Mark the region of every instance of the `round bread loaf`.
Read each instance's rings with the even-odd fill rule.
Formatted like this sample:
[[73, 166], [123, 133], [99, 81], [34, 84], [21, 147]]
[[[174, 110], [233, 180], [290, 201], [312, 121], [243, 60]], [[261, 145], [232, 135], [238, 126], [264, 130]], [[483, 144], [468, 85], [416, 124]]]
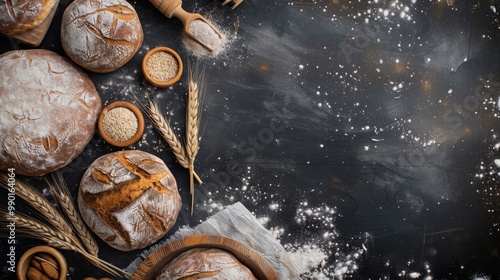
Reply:
[[157, 276], [156, 280], [198, 279], [211, 280], [226, 280], [230, 279], [247, 280], [255, 280], [257, 279], [249, 269], [238, 261], [237, 257], [226, 251], [213, 248], [195, 248], [185, 252], [165, 266]]
[[39, 49], [31, 50], [16, 50], [5, 53], [0, 56], [0, 101], [2, 105], [0, 112], [0, 170], [6, 170], [14, 167], [16, 173], [30, 176], [42, 175], [56, 170], [64, 166], [80, 154], [91, 139], [95, 131], [95, 124], [101, 108], [101, 100], [92, 81], [82, 70], [67, 59], [51, 51]]
[[0, 0], [0, 33], [7, 35], [14, 35], [29, 30], [38, 26], [47, 18], [57, 1], [55, 0]]
[[181, 199], [178, 192], [175, 178], [163, 161], [159, 158], [146, 152], [135, 150], [129, 150], [111, 153], [102, 156], [92, 163], [85, 173], [81, 181], [77, 201], [83, 219], [92, 230], [104, 241], [111, 246], [119, 250], [126, 251], [143, 248], [152, 244], [165, 235], [175, 223], [181, 207]]
[[133, 7], [126, 0], [102, 0], [98, 1], [76, 0], [68, 6], [63, 15], [61, 26], [61, 40], [63, 48], [66, 53], [71, 59], [84, 68], [90, 71], [100, 73], [112, 72], [127, 63], [134, 55], [142, 44], [143, 38], [143, 30], [137, 14]]

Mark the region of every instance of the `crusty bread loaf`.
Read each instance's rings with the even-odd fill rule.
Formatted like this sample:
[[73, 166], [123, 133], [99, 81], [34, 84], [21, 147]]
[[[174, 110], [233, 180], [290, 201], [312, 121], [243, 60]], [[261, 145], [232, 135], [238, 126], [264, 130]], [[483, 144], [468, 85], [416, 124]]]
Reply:
[[92, 163], [85, 173], [81, 181], [77, 201], [83, 219], [87, 224], [101, 239], [114, 248], [125, 251], [143, 248], [152, 244], [165, 235], [175, 223], [181, 207], [181, 200], [177, 187], [175, 178], [163, 161], [154, 155], [138, 150], [129, 150], [111, 153], [103, 156]]
[[143, 30], [137, 14], [133, 7], [125, 0], [76, 0], [68, 6], [63, 15], [61, 26], [61, 40], [63, 48], [66, 53], [71, 59], [84, 68], [90, 71], [100, 73], [112, 72], [127, 63], [134, 55], [142, 44], [143, 38]]
[[38, 26], [47, 18], [57, 1], [53, 0], [0, 0], [0, 33], [6, 35], [14, 35], [34, 28]]
[[101, 108], [101, 100], [92, 81], [82, 70], [67, 59], [51, 51], [39, 49], [31, 50], [16, 50], [5, 53], [0, 56], [0, 101], [2, 105], [0, 112], [0, 170], [15, 168], [16, 173], [30, 176], [41, 175], [57, 170], [67, 164], [81, 153], [92, 137], [95, 131], [95, 124]]
[[255, 280], [257, 279], [249, 269], [241, 263], [230, 253], [223, 250], [212, 248], [195, 248], [185, 252], [165, 266], [157, 276], [156, 280], [200, 279], [209, 280], [232, 280], [236, 279], [241, 280]]

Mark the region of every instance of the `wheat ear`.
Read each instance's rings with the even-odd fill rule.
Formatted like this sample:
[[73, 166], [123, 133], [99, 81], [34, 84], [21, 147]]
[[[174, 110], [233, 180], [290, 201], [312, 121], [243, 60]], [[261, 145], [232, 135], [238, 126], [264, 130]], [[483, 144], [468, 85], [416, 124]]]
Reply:
[[198, 73], [197, 67], [193, 68], [189, 67], [188, 86], [186, 110], [186, 151], [188, 159], [188, 167], [190, 175], [190, 192], [192, 200], [191, 205], [191, 214], [193, 214], [194, 206], [194, 162], [199, 149], [199, 132], [201, 112], [200, 109], [201, 108], [200, 103], [201, 90], [200, 86], [203, 82], [204, 72]]
[[[177, 160], [181, 166], [185, 168], [189, 168], [189, 160], [187, 156], [186, 151], [182, 143], [178, 138], [170, 124], [163, 115], [160, 111], [158, 105], [154, 102], [148, 99], [148, 106], [143, 109], [155, 128], [162, 137], [167, 142], [174, 154]], [[193, 171], [194, 176], [197, 181], [201, 184], [201, 180], [197, 174]]]
[[82, 243], [90, 254], [97, 256], [99, 249], [97, 243], [92, 234], [88, 229], [76, 208], [74, 204], [68, 187], [61, 172], [57, 171], [57, 172], [51, 174], [52, 183], [47, 177], [43, 177], [49, 186], [60, 207], [64, 212], [71, 223], [75, 231]]
[[[50, 202], [46, 199], [33, 187], [24, 181], [16, 177], [16, 184], [15, 191], [16, 195], [27, 203], [32, 207], [37, 210], [53, 227], [63, 232], [68, 234], [72, 234], [72, 228], [64, 218]], [[2, 187], [6, 189], [8, 185], [8, 177], [3, 171], [0, 175], [0, 182]]]
[[29, 217], [24, 214], [17, 213], [13, 214], [10, 213], [3, 207], [0, 208], [1, 217], [2, 221], [7, 222], [14, 222], [17, 230], [21, 233], [24, 233], [30, 236], [52, 237], [57, 238], [64, 241], [72, 244], [76, 246], [81, 246], [74, 241], [71, 237], [64, 233], [59, 232], [51, 228], [39, 221], [33, 218]]

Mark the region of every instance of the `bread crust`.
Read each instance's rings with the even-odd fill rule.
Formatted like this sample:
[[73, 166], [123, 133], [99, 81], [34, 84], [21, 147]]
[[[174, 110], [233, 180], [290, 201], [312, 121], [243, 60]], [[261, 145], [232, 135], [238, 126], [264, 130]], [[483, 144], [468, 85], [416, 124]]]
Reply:
[[152, 244], [165, 235], [175, 223], [181, 207], [181, 199], [178, 192], [175, 178], [163, 161], [154, 155], [138, 150], [128, 150], [115, 152], [102, 156], [92, 163], [85, 173], [81, 181], [77, 201], [83, 219], [92, 230], [106, 243], [116, 249], [126, 251], [143, 248]]
[[192, 279], [221, 280], [237, 279], [240, 280], [255, 280], [257, 279], [249, 269], [237, 260], [235, 256], [228, 252], [220, 249], [212, 248], [195, 248], [187, 251], [182, 254], [165, 266], [157, 276], [155, 280], [183, 280]]
[[40, 25], [47, 17], [57, 2], [56, 0], [0, 0], [0, 33], [8, 36], [18, 34], [34, 28]]
[[98, 73], [104, 73], [111, 72], [119, 68], [128, 62], [138, 50], [142, 44], [143, 40], [143, 32], [141, 24], [135, 9], [126, 1], [122, 0], [76, 0], [68, 6], [63, 15], [61, 26], [61, 42], [64, 50], [69, 57], [75, 62], [87, 70]]
[[51, 51], [39, 49], [30, 50], [16, 50], [5, 53], [0, 56], [0, 101], [4, 109], [0, 110], [0, 170], [15, 168], [15, 173], [31, 176], [39, 176], [56, 170], [66, 165], [80, 154], [93, 137], [95, 130], [95, 124], [101, 108], [101, 100], [92, 81], [82, 70], [67, 59]]

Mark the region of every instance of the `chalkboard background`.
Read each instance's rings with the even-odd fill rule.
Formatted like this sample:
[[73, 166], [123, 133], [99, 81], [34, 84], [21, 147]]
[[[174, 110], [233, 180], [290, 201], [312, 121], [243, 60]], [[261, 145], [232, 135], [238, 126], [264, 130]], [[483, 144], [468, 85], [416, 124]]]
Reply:
[[[105, 105], [118, 100], [134, 101], [134, 95], [143, 100], [148, 87], [141, 72], [141, 60], [148, 50], [161, 45], [176, 49], [185, 63], [197, 63], [205, 67], [204, 109], [202, 118], [203, 132], [195, 169], [205, 183], [196, 187], [195, 213], [191, 217], [188, 172], [178, 165], [168, 147], [147, 121], [144, 139], [129, 148], [147, 151], [163, 159], [175, 175], [184, 204], [177, 223], [165, 239], [183, 225], [195, 226], [226, 206], [239, 201], [264, 222], [265, 227], [276, 232], [280, 242], [291, 251], [312, 247], [328, 256], [326, 261], [306, 271], [303, 279], [322, 270], [328, 280], [337, 275], [359, 279], [473, 279], [481, 277], [500, 278], [500, 207], [500, 165], [494, 161], [500, 158], [500, 57], [500, 25], [496, 1], [422, 1], [418, 0], [326, 1], [278, 1], [247, 0], [233, 10], [215, 0], [184, 1], [184, 10], [200, 12], [231, 38], [225, 52], [215, 57], [196, 57], [182, 43], [182, 22], [162, 15], [146, 0], [131, 2], [139, 16], [145, 32], [144, 43], [133, 59], [117, 71], [106, 74], [89, 73]], [[152, 94], [181, 135], [184, 128], [185, 96], [187, 88], [186, 68], [180, 82], [168, 89], [154, 89]], [[120, 149], [107, 145], [97, 133], [82, 154], [61, 170], [74, 194], [88, 165], [101, 155]], [[59, 38], [62, 13], [70, 2], [61, 0], [49, 31], [40, 47], [63, 54]], [[75, 253], [65, 252], [70, 268], [70, 279], [106, 276]], [[99, 241], [101, 258], [123, 268], [127, 267], [142, 251], [119, 252]], [[30, 47], [0, 37], [0, 52]], [[39, 242], [18, 237], [17, 256]], [[46, 187], [40, 178], [27, 179], [41, 191]], [[2, 279], [14, 279], [3, 261]], [[1, 246], [7, 248], [6, 239], [2, 239]], [[2, 191], [2, 202], [6, 201], [6, 193]]]

